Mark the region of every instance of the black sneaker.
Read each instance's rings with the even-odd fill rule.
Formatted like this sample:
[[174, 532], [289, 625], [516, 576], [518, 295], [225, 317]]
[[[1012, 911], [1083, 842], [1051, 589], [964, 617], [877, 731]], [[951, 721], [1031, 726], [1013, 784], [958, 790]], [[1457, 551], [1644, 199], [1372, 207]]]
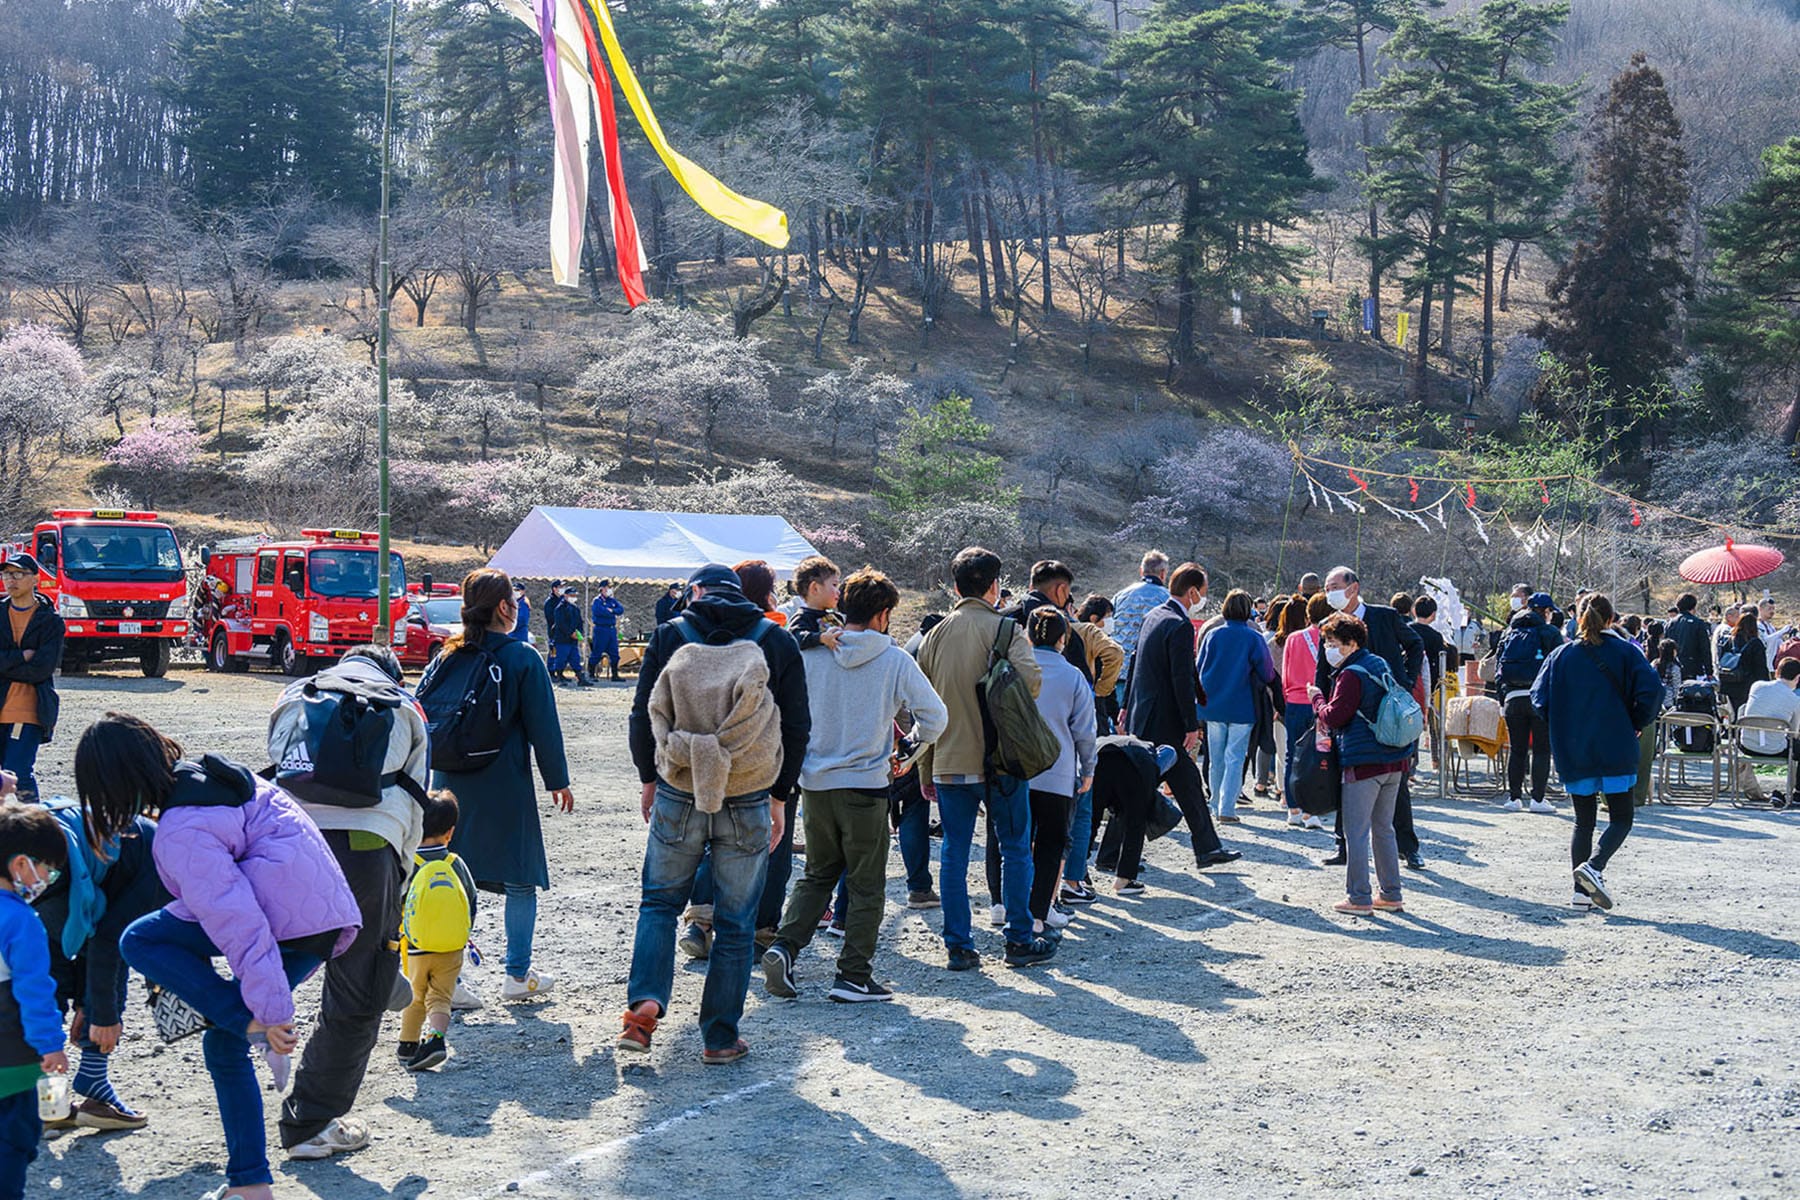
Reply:
[[445, 1062], [448, 1056], [446, 1041], [443, 1035], [434, 1033], [421, 1039], [418, 1052], [408, 1064], [409, 1071], [418, 1072], [434, 1068]]
[[1342, 866], [1347, 864], [1347, 856], [1342, 853], [1338, 853], [1320, 861], [1322, 866]]
[[1044, 962], [1053, 957], [1056, 951], [1056, 944], [1044, 936], [1035, 936], [1030, 943], [1006, 943], [1004, 962], [1010, 967], [1026, 967]]
[[968, 948], [951, 948], [948, 952], [947, 970], [956, 971], [964, 971], [978, 969], [981, 964], [981, 957], [975, 950]]
[[1208, 853], [1199, 857], [1197, 865], [1202, 869], [1214, 866], [1227, 864], [1240, 860], [1243, 856], [1242, 852], [1220, 849]]
[[1417, 871], [1423, 871], [1427, 864], [1421, 853], [1416, 851], [1404, 857], [1404, 865], [1409, 869]]
[[408, 1066], [417, 1053], [419, 1045], [418, 1041], [399, 1041], [397, 1045], [397, 1059], [401, 1066]]
[[782, 944], [774, 944], [762, 955], [761, 964], [765, 978], [765, 988], [769, 995], [784, 999], [793, 999], [798, 996], [794, 984], [792, 953]]
[[1059, 902], [1064, 905], [1086, 904], [1093, 903], [1096, 898], [1096, 894], [1091, 887], [1078, 883], [1074, 888], [1064, 885], [1059, 891]]
[[851, 1003], [890, 1001], [893, 997], [893, 992], [873, 980], [862, 982], [854, 981], [838, 976], [828, 994], [829, 999], [835, 1002]]

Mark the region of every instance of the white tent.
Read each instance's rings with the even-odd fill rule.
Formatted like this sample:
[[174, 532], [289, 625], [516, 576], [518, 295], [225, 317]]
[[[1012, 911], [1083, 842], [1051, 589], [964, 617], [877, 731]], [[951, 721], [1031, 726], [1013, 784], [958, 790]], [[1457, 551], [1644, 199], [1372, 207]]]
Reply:
[[780, 579], [790, 578], [801, 560], [818, 552], [780, 516], [675, 513], [535, 506], [489, 562], [491, 566], [520, 578], [611, 579], [616, 583], [685, 581], [692, 571], [711, 561], [730, 565], [748, 559], [763, 559]]

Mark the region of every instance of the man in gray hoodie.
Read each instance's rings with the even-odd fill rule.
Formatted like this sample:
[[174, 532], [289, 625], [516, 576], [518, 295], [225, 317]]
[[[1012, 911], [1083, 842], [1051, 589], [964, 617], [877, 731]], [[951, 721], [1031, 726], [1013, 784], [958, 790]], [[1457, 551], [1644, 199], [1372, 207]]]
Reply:
[[836, 649], [821, 645], [802, 653], [813, 722], [800, 777], [807, 848], [806, 872], [792, 892], [777, 938], [761, 958], [768, 993], [779, 998], [795, 998], [794, 960], [812, 938], [841, 876], [846, 876], [849, 905], [831, 1000], [848, 1003], [891, 1000], [893, 992], [874, 980], [870, 968], [883, 913], [888, 849], [888, 785], [895, 767], [895, 720], [904, 709], [916, 721], [911, 736], [920, 745], [936, 742], [947, 726], [948, 710], [916, 663], [888, 634], [888, 623], [900, 596], [894, 584], [879, 571], [864, 569], [845, 581], [839, 607], [846, 623]]

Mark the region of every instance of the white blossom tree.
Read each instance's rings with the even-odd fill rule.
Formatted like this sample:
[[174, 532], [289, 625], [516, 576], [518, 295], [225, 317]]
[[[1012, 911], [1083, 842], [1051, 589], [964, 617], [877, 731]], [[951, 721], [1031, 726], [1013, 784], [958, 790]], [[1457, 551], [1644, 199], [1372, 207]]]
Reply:
[[69, 445], [93, 414], [85, 366], [80, 352], [45, 325], [23, 324], [0, 337], [0, 505], [6, 518], [16, 518], [37, 485], [60, 463]]
[[1187, 556], [1193, 558], [1206, 534], [1221, 538], [1223, 554], [1229, 558], [1234, 534], [1252, 520], [1282, 503], [1293, 463], [1280, 447], [1241, 429], [1224, 429], [1206, 433], [1194, 445], [1168, 454], [1154, 470], [1152, 491], [1133, 505], [1117, 536], [1126, 541], [1187, 546]]

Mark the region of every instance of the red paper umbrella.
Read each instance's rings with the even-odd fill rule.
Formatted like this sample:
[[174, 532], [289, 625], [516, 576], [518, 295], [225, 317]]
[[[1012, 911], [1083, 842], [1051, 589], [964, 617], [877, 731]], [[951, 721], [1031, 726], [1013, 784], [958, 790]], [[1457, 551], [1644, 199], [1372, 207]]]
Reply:
[[1785, 561], [1782, 552], [1771, 547], [1750, 545], [1736, 545], [1729, 537], [1723, 547], [1711, 548], [1694, 553], [1684, 560], [1678, 569], [1680, 577], [1696, 584], [1715, 585], [1744, 582], [1764, 576], [1776, 570]]

